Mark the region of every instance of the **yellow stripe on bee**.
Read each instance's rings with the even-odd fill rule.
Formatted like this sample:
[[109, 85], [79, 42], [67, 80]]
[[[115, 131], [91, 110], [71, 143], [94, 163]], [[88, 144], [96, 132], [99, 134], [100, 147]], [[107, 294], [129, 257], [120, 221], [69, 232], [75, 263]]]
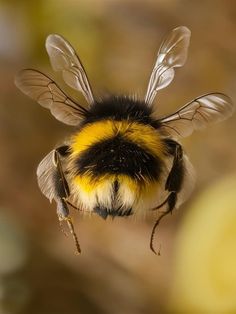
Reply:
[[119, 182], [120, 186], [124, 185], [128, 187], [131, 191], [137, 194], [139, 192], [140, 188], [140, 184], [139, 184], [133, 179], [126, 175], [118, 175], [117, 181]]
[[71, 146], [72, 150], [72, 157], [79, 154], [93, 145], [101, 141], [112, 138], [116, 135], [120, 134], [123, 138], [133, 142], [145, 150], [146, 149], [150, 152], [155, 156], [162, 157], [164, 150], [164, 146], [157, 131], [149, 125], [145, 125], [137, 122], [105, 120], [91, 123], [85, 126], [77, 133], [72, 137], [72, 142]]
[[119, 187], [116, 198], [117, 205], [126, 208], [133, 208], [133, 213], [140, 215], [145, 214], [146, 209], [154, 208], [156, 206], [160, 191], [160, 185], [158, 181], [151, 182], [146, 185], [140, 184], [140, 182], [124, 174], [112, 175], [106, 174], [108, 175], [101, 176], [95, 179], [89, 175], [77, 176], [73, 178], [73, 185], [74, 191], [73, 191], [79, 206], [88, 210], [93, 211], [96, 206], [103, 206], [106, 208], [112, 208], [114, 200], [114, 182], [118, 181]]
[[73, 180], [74, 184], [80, 186], [80, 187], [84, 192], [88, 194], [92, 192], [97, 188], [102, 186], [106, 181], [107, 180], [113, 180], [113, 176], [111, 175], [107, 175], [98, 177], [95, 179], [93, 179], [90, 175], [86, 175], [85, 174], [81, 175], [76, 175]]
[[108, 174], [93, 178], [89, 175], [88, 175], [82, 174], [84, 175], [78, 175], [74, 177], [73, 181], [76, 186], [78, 185], [84, 192], [88, 194], [93, 192], [95, 189], [100, 188], [108, 182], [114, 183], [116, 179], [118, 181], [120, 185], [123, 184], [127, 186], [131, 191], [136, 193], [140, 190], [140, 185], [133, 179], [126, 175], [114, 175]]

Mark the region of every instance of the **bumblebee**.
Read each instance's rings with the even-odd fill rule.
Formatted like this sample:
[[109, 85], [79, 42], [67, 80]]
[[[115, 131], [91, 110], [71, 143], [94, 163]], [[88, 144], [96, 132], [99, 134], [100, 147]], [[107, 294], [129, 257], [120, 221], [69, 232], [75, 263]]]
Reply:
[[75, 127], [75, 131], [62, 145], [55, 148], [41, 161], [37, 169], [37, 176], [39, 187], [43, 193], [50, 201], [54, 200], [57, 204], [57, 213], [60, 221], [66, 221], [74, 238], [78, 253], [82, 252], [74, 229], [69, 210], [72, 207], [83, 212], [95, 213], [103, 218], [121, 216], [142, 215], [155, 210], [160, 214], [151, 232], [150, 248], [155, 253], [153, 241], [156, 228], [163, 217], [181, 205], [189, 196], [194, 184], [194, 171], [179, 141], [183, 137], [190, 135], [194, 130], [202, 129], [210, 123], [226, 119], [233, 114], [234, 106], [229, 97], [221, 93], [209, 93], [196, 98], [188, 103], [172, 114], [159, 118], [153, 104], [157, 92], [171, 83], [175, 74], [175, 68], [183, 66], [186, 61], [191, 32], [187, 27], [181, 26], [174, 29], [161, 44], [153, 70], [150, 77], [145, 98], [140, 100], [129, 96], [112, 96], [101, 99], [95, 98], [84, 68], [78, 56], [73, 48], [62, 36], [55, 34], [49, 35], [46, 40], [46, 48], [53, 70], [60, 72], [66, 84], [70, 87], [82, 93], [87, 103], [86, 107], [67, 95], [51, 78], [37, 70], [26, 69], [17, 74], [15, 82], [17, 87], [24, 93], [35, 100], [42, 106], [50, 110], [53, 116], [61, 122]]

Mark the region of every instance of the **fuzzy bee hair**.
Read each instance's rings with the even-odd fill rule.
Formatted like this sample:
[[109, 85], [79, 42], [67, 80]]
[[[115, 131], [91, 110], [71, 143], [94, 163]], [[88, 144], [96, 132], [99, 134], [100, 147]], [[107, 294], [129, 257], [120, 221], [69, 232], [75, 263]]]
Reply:
[[16, 78], [16, 85], [21, 91], [35, 100], [42, 106], [50, 110], [53, 116], [61, 122], [76, 127], [74, 132], [63, 145], [55, 148], [42, 160], [37, 169], [38, 184], [42, 192], [50, 201], [54, 200], [57, 204], [57, 213], [60, 221], [66, 221], [75, 240], [78, 252], [80, 252], [80, 246], [71, 220], [69, 208], [73, 207], [83, 212], [95, 213], [103, 218], [120, 216], [143, 215], [149, 212], [156, 211], [160, 213], [152, 231], [150, 245], [151, 249], [155, 252], [153, 245], [154, 232], [161, 219], [184, 202], [190, 194], [194, 181], [194, 171], [178, 139], [189, 135], [195, 130], [203, 128], [212, 122], [216, 122], [227, 118], [233, 113], [234, 105], [229, 97], [221, 93], [210, 93], [194, 99], [172, 114], [158, 118], [153, 106], [154, 99], [158, 91], [171, 83], [175, 73], [175, 68], [183, 66], [186, 60], [191, 33], [187, 27], [182, 26], [174, 29], [161, 44], [154, 67], [151, 74], [145, 97], [142, 101], [126, 96], [111, 96], [98, 101], [94, 96], [87, 76], [80, 60], [72, 46], [60, 35], [53, 34], [48, 36], [46, 42], [46, 47], [53, 69], [60, 72], [66, 84], [72, 88], [82, 93], [87, 103], [87, 107], [82, 105], [68, 96], [51, 78], [36, 70], [28, 69], [21, 71]]

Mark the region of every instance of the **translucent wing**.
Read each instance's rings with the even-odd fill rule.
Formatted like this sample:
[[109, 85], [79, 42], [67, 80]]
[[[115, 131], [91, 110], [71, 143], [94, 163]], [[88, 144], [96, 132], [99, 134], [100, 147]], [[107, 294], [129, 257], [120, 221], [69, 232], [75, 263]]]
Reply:
[[55, 192], [53, 179], [55, 174], [56, 170], [53, 160], [54, 160], [54, 150], [44, 157], [44, 158], [40, 163], [37, 169], [37, 175], [38, 183], [39, 187], [42, 192], [50, 201], [51, 202], [55, 197]]
[[61, 146], [60, 148], [52, 150], [49, 154], [45, 156], [43, 160], [40, 163], [37, 169], [37, 174], [38, 184], [42, 192], [51, 202], [54, 198], [57, 202], [63, 197], [68, 197], [70, 193], [67, 181], [64, 174], [62, 162], [64, 163], [65, 159], [60, 154], [60, 160], [57, 154], [59, 154], [58, 150], [68, 146]]
[[80, 60], [72, 46], [62, 37], [56, 34], [52, 34], [47, 37], [46, 42], [46, 49], [50, 58], [51, 65], [55, 71], [62, 71], [63, 78], [66, 83], [67, 84], [74, 89], [82, 92], [85, 98], [90, 106], [94, 101], [94, 99], [90, 85], [84, 69]]
[[169, 35], [162, 43], [158, 53], [157, 59], [152, 72], [149, 82], [145, 99], [145, 102], [150, 106], [151, 106], [158, 90], [162, 89], [169, 85], [173, 79], [175, 72], [173, 68], [183, 66], [186, 60], [191, 33], [187, 27], [181, 26], [174, 29]]
[[159, 120], [161, 124], [161, 128], [167, 135], [181, 137], [185, 137], [191, 134], [195, 130], [201, 129], [207, 126], [208, 123], [214, 123], [226, 119], [231, 116], [235, 108], [234, 104], [233, 104], [231, 99], [227, 96], [223, 94], [219, 93], [211, 93], [199, 97], [195, 99], [188, 103], [173, 114], [163, 118]]
[[86, 111], [83, 107], [73, 101], [68, 97], [64, 93], [57, 85], [54, 81], [44, 74], [36, 70], [27, 69], [18, 73], [15, 79], [15, 84], [22, 92], [38, 102], [42, 106], [49, 109], [54, 117], [60, 121], [66, 124], [71, 125], [78, 125], [78, 124]]

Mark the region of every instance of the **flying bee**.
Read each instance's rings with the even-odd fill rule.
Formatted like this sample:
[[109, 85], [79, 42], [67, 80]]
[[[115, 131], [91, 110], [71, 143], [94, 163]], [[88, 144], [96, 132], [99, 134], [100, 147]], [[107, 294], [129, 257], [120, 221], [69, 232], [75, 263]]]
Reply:
[[161, 44], [153, 70], [150, 77], [145, 98], [140, 100], [129, 96], [112, 96], [101, 99], [95, 98], [83, 66], [73, 47], [61, 35], [51, 34], [46, 38], [46, 47], [53, 70], [61, 72], [63, 79], [68, 86], [82, 93], [87, 103], [86, 107], [70, 97], [48, 76], [36, 70], [30, 69], [25, 69], [18, 74], [15, 81], [18, 88], [24, 93], [35, 100], [42, 106], [50, 110], [53, 116], [61, 122], [75, 127], [75, 131], [62, 145], [55, 148], [40, 162], [37, 171], [38, 184], [42, 192], [50, 201], [54, 200], [57, 204], [57, 213], [60, 221], [66, 221], [75, 241], [78, 253], [82, 252], [72, 222], [69, 209], [73, 207], [83, 212], [95, 213], [105, 219], [109, 217], [136, 215], [156, 211], [160, 214], [151, 232], [150, 249], [156, 254], [153, 244], [154, 235], [156, 228], [163, 217], [177, 208], [189, 197], [194, 181], [194, 174], [193, 169], [178, 140], [189, 135], [195, 130], [202, 129], [210, 123], [221, 121], [232, 115], [234, 106], [230, 98], [222, 93], [210, 93], [196, 98], [188, 103], [172, 114], [157, 118], [157, 114], [153, 104], [157, 92], [170, 84], [174, 77], [175, 68], [183, 66], [186, 61], [191, 32], [187, 27], [181, 26], [174, 29]]

